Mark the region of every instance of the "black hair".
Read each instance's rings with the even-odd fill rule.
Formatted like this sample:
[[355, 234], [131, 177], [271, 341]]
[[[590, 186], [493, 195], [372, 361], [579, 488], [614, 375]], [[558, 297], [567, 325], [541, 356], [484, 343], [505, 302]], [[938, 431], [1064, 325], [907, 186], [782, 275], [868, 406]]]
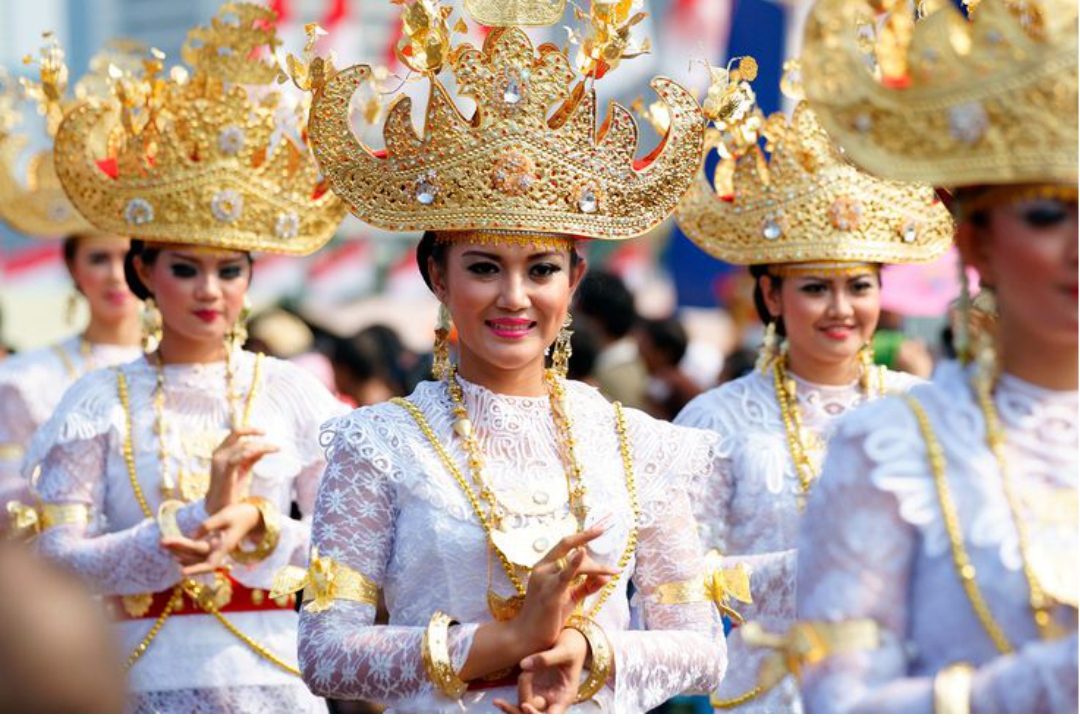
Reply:
[[347, 368], [359, 380], [381, 379], [394, 389], [395, 393], [403, 393], [407, 390], [408, 380], [402, 367], [402, 357], [405, 353], [405, 348], [399, 336], [392, 328], [382, 325], [373, 325], [360, 331], [350, 338], [336, 340], [333, 352], [333, 362]]
[[620, 277], [607, 271], [591, 271], [586, 276], [579, 287], [576, 299], [577, 307], [581, 314], [590, 318], [611, 337], [618, 339], [625, 337], [635, 325], [638, 320], [633, 296]]
[[[429, 258], [434, 260], [436, 265], [441, 269], [445, 269], [446, 255], [450, 243], [438, 242], [436, 231], [426, 231], [423, 235], [416, 251], [416, 257], [420, 272], [428, 288], [434, 292], [434, 288], [430, 277], [428, 265]], [[582, 259], [576, 248], [572, 248], [570, 254], [570, 262], [572, 270], [576, 268]]]
[[62, 252], [65, 263], [70, 267], [74, 262], [78, 247], [79, 236], [75, 235], [69, 235], [64, 238], [62, 244]]
[[646, 320], [641, 320], [640, 328], [656, 350], [663, 355], [669, 366], [673, 367], [678, 365], [684, 357], [689, 343], [687, 334], [681, 322], [674, 316], [666, 319]]
[[783, 281], [781, 277], [769, 271], [768, 265], [762, 264], [750, 265], [750, 273], [754, 280], [753, 298], [754, 304], [761, 322], [766, 326], [771, 322], [775, 323], [776, 333], [782, 337], [786, 337], [786, 329], [782, 317], [775, 317], [769, 312], [760, 278], [766, 277], [770, 278], [773, 287], [779, 291]]
[[[149, 244], [143, 240], [132, 238], [130, 247], [125, 257], [124, 266], [125, 280], [134, 295], [144, 301], [153, 296], [151, 292], [142, 282], [138, 275], [134, 261], [137, 256], [143, 265], [148, 267], [153, 265], [160, 253], [162, 247]], [[250, 253], [245, 251], [244, 255], [248, 259], [249, 269], [249, 283], [253, 275], [254, 263]]]

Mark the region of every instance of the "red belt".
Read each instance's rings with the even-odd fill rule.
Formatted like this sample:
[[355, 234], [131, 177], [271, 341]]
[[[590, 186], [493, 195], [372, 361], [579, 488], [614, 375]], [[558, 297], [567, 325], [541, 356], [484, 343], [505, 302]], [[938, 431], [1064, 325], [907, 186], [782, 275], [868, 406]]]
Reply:
[[[107, 601], [115, 619], [132, 620], [161, 617], [169, 603], [173, 603], [172, 615], [210, 614], [210, 611], [185, 592], [176, 595], [174, 587], [159, 592], [124, 596], [110, 596]], [[238, 612], [294, 610], [293, 597], [282, 597], [271, 601], [268, 591], [258, 588], [248, 588], [227, 575], [228, 590], [219, 589], [217, 593], [209, 593], [217, 598], [215, 609], [226, 613]]]

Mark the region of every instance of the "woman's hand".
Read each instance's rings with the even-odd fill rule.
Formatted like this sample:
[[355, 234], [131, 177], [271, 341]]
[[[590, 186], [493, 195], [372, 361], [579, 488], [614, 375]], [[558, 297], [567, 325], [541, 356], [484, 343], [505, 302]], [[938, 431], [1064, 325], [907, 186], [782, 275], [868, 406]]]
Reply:
[[231, 432], [213, 452], [210, 465], [210, 483], [204, 500], [208, 515], [213, 516], [227, 507], [238, 503], [246, 496], [252, 467], [264, 456], [278, 451], [279, 447], [265, 443], [245, 442], [245, 438], [263, 435], [262, 431], [251, 428], [240, 428]]
[[582, 600], [601, 589], [618, 570], [612, 567], [601, 565], [589, 557], [585, 545], [604, 533], [606, 528], [595, 526], [587, 530], [568, 536], [559, 542], [534, 568], [530, 576], [522, 610], [510, 622], [530, 654], [537, 651], [551, 649], [559, 638], [567, 621]]
[[244, 538], [250, 536], [256, 542], [264, 528], [261, 514], [256, 506], [249, 503], [239, 502], [230, 505], [213, 515], [201, 524], [190, 539], [182, 536], [162, 539], [161, 545], [174, 555], [182, 566], [183, 576], [188, 577], [214, 571], [224, 564], [230, 552], [235, 549]]
[[576, 699], [584, 665], [589, 653], [588, 643], [581, 633], [572, 629], [564, 629], [552, 649], [528, 656], [520, 662], [521, 671], [518, 682], [518, 705], [514, 706], [502, 700], [494, 700], [494, 705], [505, 713], [516, 714], [545, 713], [551, 714], [564, 713]]

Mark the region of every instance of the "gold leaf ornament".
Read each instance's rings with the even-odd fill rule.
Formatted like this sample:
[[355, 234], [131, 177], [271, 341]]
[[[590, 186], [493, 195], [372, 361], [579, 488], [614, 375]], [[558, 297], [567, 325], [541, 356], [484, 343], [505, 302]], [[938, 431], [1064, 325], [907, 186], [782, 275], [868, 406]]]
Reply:
[[425, 74], [437, 74], [450, 57], [450, 32], [447, 20], [453, 8], [441, 6], [438, 0], [405, 0], [402, 15], [402, 37], [397, 46], [396, 53], [399, 60], [413, 71]]
[[329, 34], [316, 23], [310, 23], [305, 26], [306, 40], [302, 56], [298, 58], [290, 52], [286, 58], [286, 70], [295, 85], [301, 90], [308, 91], [321, 87], [321, 83], [327, 73], [332, 74], [332, 63], [315, 55], [315, 46], [320, 38]]
[[464, 0], [464, 6], [469, 15], [478, 23], [492, 27], [531, 26], [550, 26], [562, 18], [567, 0]]
[[590, 11], [587, 15], [576, 9], [575, 14], [578, 20], [587, 24], [588, 32], [581, 40], [571, 31], [571, 42], [578, 41], [579, 47], [576, 57], [577, 70], [584, 75], [600, 79], [609, 71], [617, 67], [622, 60], [637, 57], [651, 51], [651, 44], [648, 38], [639, 42], [634, 40], [631, 34], [633, 28], [649, 15], [641, 10], [643, 0], [592, 0]]

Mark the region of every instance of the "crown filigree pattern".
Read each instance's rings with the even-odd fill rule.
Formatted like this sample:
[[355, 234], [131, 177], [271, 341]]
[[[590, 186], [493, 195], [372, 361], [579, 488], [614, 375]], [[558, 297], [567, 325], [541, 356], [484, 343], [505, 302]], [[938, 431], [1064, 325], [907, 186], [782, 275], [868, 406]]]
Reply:
[[[756, 108], [734, 127], [753, 130], [748, 138], [727, 127], [724, 137], [712, 136], [710, 143], [730, 143], [721, 156], [730, 154], [734, 165], [731, 177], [718, 179], [717, 186], [730, 188], [732, 194], [718, 195], [703, 169], [675, 213], [680, 227], [696, 244], [722, 260], [738, 264], [827, 263], [908, 263], [930, 261], [944, 252], [952, 241], [953, 222], [931, 187], [884, 181], [858, 171], [840, 153], [804, 101], [799, 103], [790, 120], [780, 112], [764, 118]], [[758, 144], [757, 128], [767, 141], [768, 160]]]
[[397, 231], [502, 229], [567, 234], [610, 239], [635, 237], [657, 225], [670, 213], [690, 183], [701, 155], [704, 121], [694, 97], [673, 81], [658, 77], [651, 85], [669, 108], [670, 126], [660, 145], [644, 160], [635, 160], [639, 131], [629, 112], [615, 103], [598, 129], [595, 92], [580, 81], [565, 53], [550, 44], [535, 48], [519, 28], [500, 28], [489, 33], [482, 50], [466, 45], [455, 50], [453, 68], [459, 93], [477, 101], [476, 114], [466, 119], [433, 72], [422, 136], [412, 127], [410, 98], [396, 98], [384, 123], [385, 152], [373, 152], [349, 128], [349, 108], [354, 91], [372, 75], [369, 66], [357, 65], [330, 77], [315, 93], [310, 118], [311, 142], [321, 167], [336, 192], [359, 218], [378, 227]]
[[154, 242], [203, 245], [225, 249], [300, 254], [312, 252], [327, 242], [344, 216], [344, 207], [325, 185], [306, 143], [302, 107], [291, 107], [264, 84], [285, 77], [271, 59], [278, 42], [274, 29], [275, 13], [261, 6], [227, 2], [209, 27], [192, 30], [182, 54], [192, 65], [191, 76], [182, 68], [173, 68], [167, 79], [160, 76], [162, 65], [149, 60], [144, 78], [116, 85], [120, 111], [99, 103], [82, 104], [67, 115], [56, 138], [57, 170], [65, 190], [79, 209], [97, 228]]
[[947, 186], [1052, 181], [1076, 183], [1078, 161], [1077, 0], [982, 0], [967, 19], [945, 0], [926, 0], [920, 4], [925, 17], [916, 21], [909, 3], [896, 0], [819, 0], [807, 23], [803, 53], [805, 92], [823, 124], [855, 163], [882, 177]]

